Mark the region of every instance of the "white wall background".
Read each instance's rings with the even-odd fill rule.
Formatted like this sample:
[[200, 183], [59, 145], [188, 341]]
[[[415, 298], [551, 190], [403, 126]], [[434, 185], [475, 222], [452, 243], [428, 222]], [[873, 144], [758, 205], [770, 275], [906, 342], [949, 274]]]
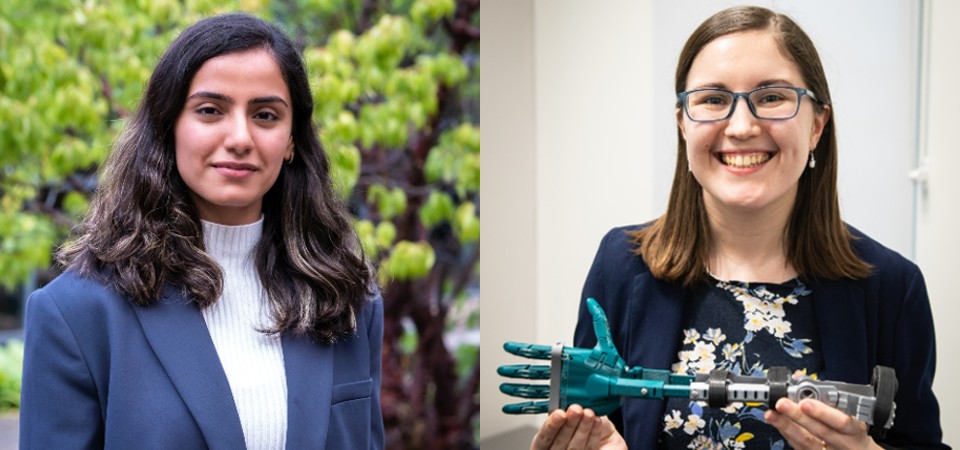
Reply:
[[949, 92], [955, 90], [960, 79], [960, 60], [957, 55], [960, 44], [960, 3], [948, 0], [924, 1], [924, 54], [921, 77], [922, 81], [919, 134], [921, 160], [928, 169], [927, 184], [917, 191], [916, 261], [924, 272], [933, 310], [937, 335], [938, 365], [934, 386], [941, 408], [941, 423], [944, 428], [945, 441], [955, 448], [960, 447], [960, 388], [960, 355], [955, 348], [960, 341], [960, 328], [955, 324], [960, 315], [957, 291], [958, 266], [956, 261], [960, 252], [960, 177], [956, 174], [960, 168], [960, 144], [957, 139], [960, 110]]
[[569, 317], [575, 317], [583, 278], [591, 263], [601, 237], [613, 225], [631, 223], [650, 215], [652, 205], [647, 184], [654, 176], [651, 154], [637, 150], [653, 133], [651, 103], [651, 67], [648, 61], [652, 57], [650, 7], [634, 0], [610, 1], [608, 8], [596, 8], [594, 2], [542, 0], [534, 2], [535, 136], [536, 261], [537, 315], [536, 329], [538, 338], [550, 342], [573, 339]]
[[[522, 362], [500, 349], [506, 340], [545, 343], [571, 339], [582, 282], [603, 232], [614, 226], [648, 220], [663, 212], [673, 171], [676, 133], [673, 121], [673, 71], [684, 40], [703, 19], [734, 1], [679, 0], [586, 2], [575, 0], [486, 0], [480, 15], [488, 30], [480, 47], [486, 59], [481, 81], [487, 147], [482, 154], [485, 239], [481, 240], [484, 262], [483, 286], [486, 324], [482, 335], [481, 440], [521, 426], [537, 426], [542, 418], [509, 417], [499, 412], [502, 405], [513, 400], [499, 393], [496, 365]], [[960, 180], [949, 171], [960, 167], [960, 150], [950, 131], [960, 120], [952, 95], [917, 95], [923, 90], [945, 91], [960, 81], [956, 50], [960, 40], [960, 5], [943, 0], [898, 0], [833, 2], [826, 0], [756, 2], [791, 15], [809, 33], [820, 51], [831, 86], [839, 128], [841, 206], [846, 220], [919, 263], [927, 279], [937, 323], [939, 367], [935, 389], [940, 399], [947, 442], [960, 440], [960, 430], [950, 430], [960, 419], [950, 406], [960, 401], [960, 359], [949, 345], [960, 340], [960, 331], [948, 328], [947, 317], [957, 317], [958, 305], [950, 301], [953, 260], [960, 251], [960, 210], [950, 198], [960, 194]], [[922, 150], [931, 162], [926, 190], [915, 191], [908, 175]]]
[[481, 84], [488, 86], [481, 94], [482, 127], [487, 130], [483, 138], [487, 147], [481, 153], [481, 174], [483, 221], [483, 237], [481, 241], [482, 269], [482, 280], [483, 312], [481, 342], [481, 439], [526, 424], [536, 424], [534, 417], [510, 417], [499, 412], [507, 397], [499, 394], [498, 387], [501, 381], [495, 372], [497, 366], [515, 362], [501, 349], [504, 341], [532, 342], [536, 340], [536, 284], [535, 225], [536, 221], [535, 182], [535, 130], [533, 52], [533, 2], [502, 0], [484, 3], [481, 10], [481, 22], [497, 32], [487, 32], [481, 41], [482, 74]]
[[502, 405], [513, 400], [497, 391], [501, 380], [494, 371], [498, 365], [522, 362], [501, 350], [504, 341], [553, 342], [559, 339], [571, 340], [580, 290], [602, 234], [613, 224], [627, 224], [652, 214], [652, 192], [647, 183], [653, 178], [652, 154], [639, 150], [652, 136], [651, 108], [637, 105], [651, 105], [652, 16], [650, 5], [632, 0], [609, 1], [602, 9], [590, 2], [542, 0], [494, 0], [483, 3], [481, 20], [489, 29], [481, 43], [481, 54], [485, 56], [481, 84], [488, 87], [481, 95], [486, 147], [481, 154], [484, 217], [483, 268], [484, 325], [481, 340], [481, 439], [523, 425], [539, 424], [542, 417], [509, 417], [499, 412]]

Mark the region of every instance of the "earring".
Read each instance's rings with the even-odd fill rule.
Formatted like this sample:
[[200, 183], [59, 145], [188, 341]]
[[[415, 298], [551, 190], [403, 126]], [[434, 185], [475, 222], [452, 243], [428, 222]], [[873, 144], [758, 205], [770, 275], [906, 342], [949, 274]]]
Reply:
[[811, 151], [809, 155], [810, 155], [808, 166], [810, 169], [814, 169], [816, 166], [816, 162], [814, 154], [815, 153]]

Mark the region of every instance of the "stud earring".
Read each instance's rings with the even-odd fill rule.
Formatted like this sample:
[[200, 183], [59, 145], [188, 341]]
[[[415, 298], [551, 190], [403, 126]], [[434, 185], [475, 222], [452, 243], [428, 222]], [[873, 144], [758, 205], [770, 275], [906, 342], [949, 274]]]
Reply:
[[809, 155], [810, 155], [808, 166], [810, 169], [814, 169], [816, 166], [816, 162], [814, 154], [815, 153], [811, 151]]

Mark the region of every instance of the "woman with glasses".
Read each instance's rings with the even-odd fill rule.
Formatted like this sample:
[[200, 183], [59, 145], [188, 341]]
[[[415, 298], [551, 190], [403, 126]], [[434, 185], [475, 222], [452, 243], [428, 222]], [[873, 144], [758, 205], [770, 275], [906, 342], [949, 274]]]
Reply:
[[[735, 403], [718, 410], [682, 398], [663, 401], [627, 398], [619, 410], [603, 419], [577, 405], [551, 413], [533, 441], [532, 448], [648, 448], [809, 449], [946, 448], [942, 443], [938, 404], [931, 387], [935, 363], [933, 322], [923, 279], [917, 266], [841, 221], [837, 193], [837, 146], [830, 91], [816, 50], [807, 35], [788, 17], [759, 7], [734, 7], [711, 16], [690, 36], [681, 54], [676, 74], [678, 145], [676, 171], [666, 214], [647, 224], [611, 230], [603, 240], [585, 284], [582, 299], [597, 298], [609, 318], [613, 340], [629, 366], [672, 369], [689, 375], [721, 368], [736, 374], [763, 376], [768, 368], [777, 366], [822, 379], [869, 385], [874, 365], [894, 367], [899, 382], [894, 425], [883, 438], [870, 436], [866, 425], [818, 401], [781, 399], [773, 409], [750, 403]], [[575, 335], [575, 347], [592, 348], [596, 343], [592, 319], [583, 303]]]

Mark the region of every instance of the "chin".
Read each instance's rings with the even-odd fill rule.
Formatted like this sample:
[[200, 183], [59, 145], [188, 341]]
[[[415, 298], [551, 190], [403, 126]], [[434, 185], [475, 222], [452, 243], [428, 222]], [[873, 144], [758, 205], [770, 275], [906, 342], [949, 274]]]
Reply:
[[760, 209], [772, 203], [770, 199], [757, 195], [756, 190], [753, 190], [749, 193], [731, 193], [717, 198], [718, 204], [724, 207], [729, 208], [747, 210], [753, 210]]

